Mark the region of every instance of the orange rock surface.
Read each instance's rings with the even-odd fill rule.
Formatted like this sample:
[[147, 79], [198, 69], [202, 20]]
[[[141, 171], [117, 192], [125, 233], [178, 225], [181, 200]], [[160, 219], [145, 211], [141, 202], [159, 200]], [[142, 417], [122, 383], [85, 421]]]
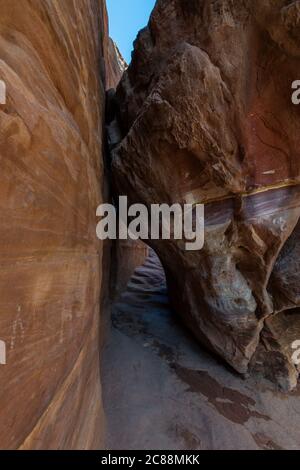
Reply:
[[[148, 25], [139, 33], [131, 62], [117, 90], [118, 109], [116, 115], [122, 134], [119, 144], [113, 139], [113, 173], [120, 194], [127, 194], [132, 203], [182, 203], [205, 203], [205, 242], [203, 250], [193, 253], [186, 252], [181, 241], [154, 240], [151, 244], [159, 256], [166, 272], [171, 302], [178, 313], [201, 342], [220, 356], [241, 374], [257, 369], [284, 389], [295, 388], [300, 371], [293, 362], [293, 341], [300, 339], [299, 244], [300, 217], [299, 184], [300, 107], [292, 103], [292, 83], [299, 78], [300, 51], [299, 32], [300, 2], [288, 0], [244, 0], [237, 2], [226, 0], [157, 0]], [[112, 136], [118, 136], [114, 125]]]
[[7, 354], [6, 365], [0, 365], [0, 446], [5, 449], [76, 448], [97, 448], [101, 447], [103, 420], [102, 411], [99, 360], [99, 301], [101, 282], [100, 268], [102, 249], [95, 232], [95, 210], [101, 201], [104, 103], [105, 97], [103, 46], [107, 29], [105, 4], [102, 0], [66, 0], [62, 1], [18, 0], [0, 0], [0, 78], [7, 84], [7, 103], [0, 106], [0, 156], [1, 162], [0, 185], [0, 339], [6, 343]]

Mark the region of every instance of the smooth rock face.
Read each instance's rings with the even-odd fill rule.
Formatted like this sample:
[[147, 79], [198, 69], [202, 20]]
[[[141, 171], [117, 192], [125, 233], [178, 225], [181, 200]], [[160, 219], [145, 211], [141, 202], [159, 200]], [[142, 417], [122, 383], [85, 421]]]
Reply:
[[103, 425], [99, 363], [99, 300], [101, 281], [100, 265], [102, 249], [96, 237], [96, 208], [101, 201], [104, 104], [105, 99], [103, 45], [106, 24], [104, 4], [98, 0], [41, 1], [37, 0], [0, 0], [0, 77], [7, 84], [7, 104], [0, 107], [0, 153], [1, 163], [0, 186], [0, 258], [1, 262], [0, 285], [0, 339], [6, 342], [7, 364], [0, 367], [0, 447], [6, 449], [18, 448], [27, 449], [97, 448], [101, 446]]
[[121, 79], [123, 74], [127, 67], [127, 65], [118, 48], [115, 42], [110, 38], [108, 40], [108, 45], [106, 49], [106, 75], [107, 73], [106, 88], [109, 89], [116, 88]]
[[292, 342], [300, 337], [300, 328], [297, 308], [300, 302], [298, 240], [300, 210], [299, 206], [300, 108], [292, 104], [292, 82], [300, 78], [299, 1], [279, 0], [245, 0], [237, 2], [229, 0], [158, 0], [148, 26], [139, 33], [132, 62], [124, 76], [117, 92], [119, 104], [118, 118], [123, 139], [113, 151], [113, 170], [120, 194], [129, 194], [131, 202], [154, 203], [188, 203], [205, 202], [205, 248], [198, 252], [186, 252], [178, 240], [151, 242], [165, 268], [172, 303], [175, 309], [199, 339], [242, 374], [254, 369], [261, 372], [285, 389], [294, 388], [299, 373], [292, 362]]
[[128, 283], [136, 268], [142, 265], [147, 257], [149, 252], [149, 247], [141, 241], [127, 240], [118, 240], [114, 247], [111, 263], [111, 279], [113, 290], [113, 298], [116, 300], [126, 289]]
[[[128, 239], [129, 240], [117, 240], [113, 242], [106, 240], [104, 244], [104, 255], [106, 259], [110, 259], [109, 281], [107, 283], [107, 289], [110, 293], [110, 301], [116, 300], [125, 289], [135, 269], [143, 264], [149, 252], [147, 245], [140, 241]], [[107, 144], [111, 151], [121, 138], [121, 133], [116, 115], [118, 107], [116, 97], [116, 89], [127, 67], [127, 65], [114, 41], [110, 37], [106, 50], [106, 86], [107, 90], [106, 99], [106, 130]], [[108, 158], [107, 170], [108, 176], [105, 181], [111, 181], [111, 162]], [[108, 185], [107, 198], [111, 203], [112, 198], [110, 185]]]

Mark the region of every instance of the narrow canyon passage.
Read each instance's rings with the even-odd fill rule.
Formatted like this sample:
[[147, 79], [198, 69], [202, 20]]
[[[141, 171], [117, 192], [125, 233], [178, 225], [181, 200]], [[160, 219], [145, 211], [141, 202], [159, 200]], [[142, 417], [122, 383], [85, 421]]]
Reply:
[[[300, 0], [123, 0], [0, 0], [0, 222], [0, 450], [140, 450], [300, 449], [300, 149]], [[175, 222], [178, 205], [192, 215], [189, 229], [178, 236]], [[123, 57], [123, 47], [109, 26], [114, 21], [116, 31], [126, 32], [130, 52]], [[205, 245], [189, 251], [192, 224]], [[125, 217], [119, 217], [122, 211], [117, 199], [129, 202]], [[148, 5], [142, 20], [133, 4]], [[137, 222], [141, 205], [147, 230]], [[135, 239], [148, 240], [157, 255]], [[197, 207], [205, 210], [197, 229]], [[151, 216], [160, 205], [161, 220]], [[133, 221], [136, 237], [130, 236]]]
[[104, 406], [107, 422], [106, 447], [111, 450], [132, 449], [179, 450], [196, 449], [298, 449], [300, 444], [300, 431], [299, 426], [300, 412], [299, 389], [286, 395], [272, 392], [252, 379], [245, 381], [235, 375], [203, 350], [177, 320], [169, 306], [164, 272], [153, 250], [142, 267], [137, 268], [128, 285], [126, 291], [113, 307], [111, 335], [103, 355]]

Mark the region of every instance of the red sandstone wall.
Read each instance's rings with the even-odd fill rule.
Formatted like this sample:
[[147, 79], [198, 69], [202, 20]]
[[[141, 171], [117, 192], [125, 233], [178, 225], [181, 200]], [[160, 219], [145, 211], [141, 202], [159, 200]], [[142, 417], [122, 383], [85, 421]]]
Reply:
[[95, 235], [95, 213], [97, 205], [101, 202], [104, 100], [103, 39], [107, 27], [103, 1], [95, 0], [0, 0], [0, 78], [7, 83], [7, 104], [0, 107], [0, 157], [1, 161], [0, 184], [0, 338], [7, 343], [7, 364], [0, 367], [0, 448], [52, 448], [96, 448], [101, 446], [103, 425], [99, 362], [99, 299], [102, 274], [100, 268], [102, 249]]

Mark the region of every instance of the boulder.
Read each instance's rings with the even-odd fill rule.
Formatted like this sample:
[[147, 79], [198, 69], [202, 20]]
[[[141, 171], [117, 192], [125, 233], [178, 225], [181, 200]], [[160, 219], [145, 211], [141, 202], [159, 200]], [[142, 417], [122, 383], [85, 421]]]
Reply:
[[222, 358], [239, 373], [259, 372], [286, 390], [296, 386], [298, 371], [292, 360], [292, 342], [300, 338], [299, 314], [297, 309], [300, 305], [299, 220], [300, 107], [292, 103], [292, 83], [299, 78], [300, 58], [300, 2], [287, 0], [244, 0], [237, 2], [230, 0], [158, 0], [147, 27], [140, 32], [136, 40], [133, 59], [117, 90], [118, 109], [116, 113], [121, 137], [114, 145], [112, 152], [114, 180], [120, 194], [127, 194], [132, 203], [180, 203], [205, 204], [205, 246], [200, 252], [187, 252], [179, 240], [150, 241], [160, 258], [166, 273], [170, 297], [173, 307], [200, 342]]

